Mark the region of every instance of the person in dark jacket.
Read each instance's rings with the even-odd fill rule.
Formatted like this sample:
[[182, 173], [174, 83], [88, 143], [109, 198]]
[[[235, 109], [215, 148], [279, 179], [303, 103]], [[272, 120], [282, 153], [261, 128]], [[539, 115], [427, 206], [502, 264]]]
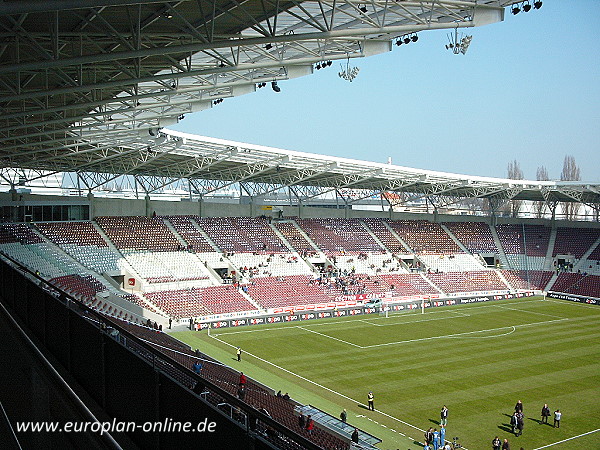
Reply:
[[548, 424], [548, 417], [550, 417], [551, 413], [549, 408], [547, 404], [544, 404], [541, 411], [541, 419], [540, 423], [544, 423]]
[[495, 450], [501, 450], [501, 446], [502, 444], [500, 439], [497, 435], [492, 441], [492, 449]]

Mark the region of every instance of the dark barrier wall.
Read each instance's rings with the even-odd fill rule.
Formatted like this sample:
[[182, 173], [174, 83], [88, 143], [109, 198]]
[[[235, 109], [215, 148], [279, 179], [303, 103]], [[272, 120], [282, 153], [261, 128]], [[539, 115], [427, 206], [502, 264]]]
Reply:
[[[190, 391], [191, 385], [183, 385], [180, 381], [191, 381], [207, 388], [208, 395], [230, 405], [244, 415], [255, 417], [272, 431], [271, 441], [294, 443], [300, 447], [315, 449], [315, 445], [240, 401], [209, 382], [202, 379], [113, 324], [107, 329], [101, 325], [105, 318], [49, 286], [32, 274], [25, 275], [22, 268], [16, 268], [0, 260], [0, 299], [25, 325], [29, 334], [36, 338], [104, 411], [113, 420], [136, 426], [135, 430], [125, 432], [136, 446], [146, 449], [212, 448], [217, 449], [227, 448], [260, 450], [274, 447], [266, 442], [267, 438], [252, 432], [248, 427], [249, 421], [236, 421]], [[193, 432], [173, 431], [176, 423], [189, 422]], [[177, 382], [171, 372], [182, 379]], [[210, 432], [209, 423], [214, 423]]]

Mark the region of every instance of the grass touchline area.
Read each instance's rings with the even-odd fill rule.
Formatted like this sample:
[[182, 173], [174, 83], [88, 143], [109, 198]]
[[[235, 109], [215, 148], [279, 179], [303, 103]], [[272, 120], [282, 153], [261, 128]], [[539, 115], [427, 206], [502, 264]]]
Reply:
[[[315, 406], [335, 416], [345, 407], [348, 411], [349, 422], [383, 439], [380, 448], [415, 448], [425, 428], [438, 426], [440, 406], [447, 404], [451, 412], [446, 439], [459, 436], [464, 449], [487, 449], [494, 435], [509, 439], [511, 446], [527, 450], [560, 444], [560, 448], [600, 448], [600, 436], [594, 430], [600, 426], [600, 419], [596, 413], [600, 395], [600, 310], [597, 306], [536, 298], [449, 306], [392, 314], [388, 317], [363, 315], [313, 321], [250, 326], [246, 329], [218, 329], [207, 333], [195, 331], [172, 333], [178, 338], [223, 362], [232, 359], [232, 348], [242, 347], [244, 354], [244, 361], [225, 363], [278, 390], [288, 391], [295, 400]], [[513, 407], [518, 398], [525, 404], [526, 424], [522, 437], [513, 436], [508, 422]], [[560, 428], [555, 429], [539, 422], [539, 410], [544, 403], [564, 413]], [[375, 392], [375, 413], [366, 410], [366, 392]], [[540, 322], [540, 316], [552, 318]]]

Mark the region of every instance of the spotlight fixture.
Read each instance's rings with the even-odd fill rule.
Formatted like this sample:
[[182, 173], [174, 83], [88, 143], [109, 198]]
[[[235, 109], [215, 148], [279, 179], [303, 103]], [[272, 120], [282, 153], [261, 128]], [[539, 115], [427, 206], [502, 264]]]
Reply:
[[515, 4], [512, 9], [511, 11], [513, 15], [517, 15], [521, 10], [519, 6]]
[[172, 13], [169, 11], [166, 12], [162, 15], [167, 19], [172, 19], [173, 17]]
[[403, 39], [404, 44], [408, 44], [412, 41], [411, 40], [409, 36], [405, 36]]
[[411, 37], [411, 41], [413, 42], [417, 42], [418, 40], [418, 36], [417, 34], [413, 34]]
[[464, 55], [469, 47], [472, 40], [472, 36], [468, 35], [464, 36], [461, 32], [460, 36], [456, 29], [453, 35], [451, 34], [448, 35], [449, 44], [445, 45], [445, 48], [451, 50], [455, 54], [459, 54], [459, 53]]
[[277, 81], [272, 81], [271, 86], [273, 91], [279, 93], [281, 90], [282, 89], [278, 86]]
[[349, 58], [346, 65], [345, 69], [342, 65], [342, 71], [338, 73], [339, 77], [348, 81], [351, 82], [355, 79], [358, 74], [360, 69], [357, 67], [351, 67], [349, 64]]
[[396, 40], [396, 45], [399, 46], [403, 44], [402, 39], [400, 39], [400, 38]]
[[257, 88], [262, 88], [266, 86], [266, 83], [264, 82], [259, 83], [257, 84]]
[[524, 3], [523, 3], [522, 7], [524, 12], [529, 12], [531, 9], [531, 5], [528, 1]]
[[180, 121], [184, 119], [186, 117], [182, 114], [176, 118], [178, 119], [176, 120]]
[[360, 11], [364, 13], [366, 13], [368, 10], [366, 5], [360, 5], [359, 8]]
[[328, 63], [326, 63], [328, 67], [332, 65], [332, 61], [330, 60], [328, 61], [326, 62]]
[[540, 9], [542, 6], [542, 1], [540, 0], [538, 0], [533, 3], [534, 10], [535, 9]]
[[265, 46], [266, 51], [267, 50], [270, 50], [272, 48], [272, 44], [271, 43], [267, 43]]
[[315, 70], [320, 70], [321, 68], [321, 64], [319, 63], [317, 63], [315, 68], [317, 69]]
[[213, 105], [216, 105], [221, 103], [225, 100], [222, 98], [218, 98], [220, 99], [217, 99], [213, 101]]

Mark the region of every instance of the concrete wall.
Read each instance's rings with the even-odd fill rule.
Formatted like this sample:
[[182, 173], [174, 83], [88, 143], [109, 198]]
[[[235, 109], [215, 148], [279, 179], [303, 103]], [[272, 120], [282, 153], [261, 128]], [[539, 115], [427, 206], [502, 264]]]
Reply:
[[159, 200], [144, 198], [137, 199], [121, 198], [36, 195], [30, 194], [13, 194], [4, 192], [0, 194], [0, 206], [54, 204], [90, 204], [90, 217], [107, 216], [151, 216], [154, 212], [158, 215], [198, 215], [202, 217], [254, 217], [264, 215], [275, 217], [292, 217], [309, 218], [313, 217], [334, 218], [360, 218], [377, 217], [398, 220], [425, 220], [439, 222], [456, 222], [473, 221], [492, 223], [493, 218], [497, 224], [533, 224], [549, 226], [571, 227], [600, 228], [600, 222], [575, 222], [559, 220], [553, 223], [551, 219], [532, 219], [482, 216], [478, 215], [459, 215], [427, 214], [385, 211], [380, 211], [327, 208], [304, 206], [280, 206], [266, 207], [260, 204], [240, 203], [238, 199], [223, 199], [218, 202], [211, 201]]

